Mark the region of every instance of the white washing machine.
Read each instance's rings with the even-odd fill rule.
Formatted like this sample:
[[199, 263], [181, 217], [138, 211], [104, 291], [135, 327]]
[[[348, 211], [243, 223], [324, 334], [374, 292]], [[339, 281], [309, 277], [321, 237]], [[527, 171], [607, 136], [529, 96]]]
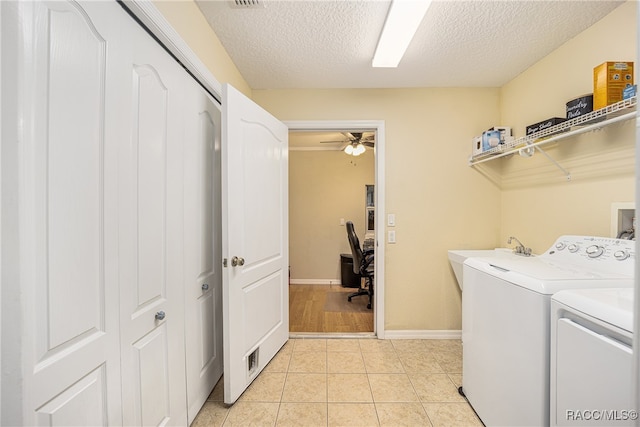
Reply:
[[593, 288], [632, 287], [635, 252], [633, 241], [583, 236], [562, 236], [543, 254], [535, 257], [509, 258], [468, 258], [464, 264], [464, 291], [462, 295], [462, 307], [463, 377], [461, 390], [486, 426], [549, 426], [550, 324], [550, 301], [553, 294], [561, 290]]
[[616, 289], [593, 289], [562, 291], [553, 296], [551, 302], [551, 331], [550, 422], [552, 426], [633, 426], [638, 413], [633, 411], [632, 388], [633, 287]]

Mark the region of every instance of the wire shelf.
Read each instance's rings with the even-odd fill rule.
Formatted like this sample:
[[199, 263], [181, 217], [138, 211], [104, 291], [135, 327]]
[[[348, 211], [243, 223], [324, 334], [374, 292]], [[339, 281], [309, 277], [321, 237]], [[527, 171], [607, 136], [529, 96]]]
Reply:
[[528, 150], [530, 154], [534, 148], [545, 144], [604, 127], [617, 122], [631, 119], [636, 116], [635, 109], [637, 102], [637, 96], [632, 97], [566, 121], [543, 130], [505, 143], [477, 155], [469, 157], [469, 165], [471, 166], [506, 156], [524, 150]]

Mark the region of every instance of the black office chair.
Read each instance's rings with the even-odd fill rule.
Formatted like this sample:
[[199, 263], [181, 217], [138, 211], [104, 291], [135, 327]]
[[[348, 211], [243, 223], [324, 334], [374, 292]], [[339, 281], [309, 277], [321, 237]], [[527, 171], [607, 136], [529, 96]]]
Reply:
[[358, 274], [367, 281], [368, 287], [366, 288], [361, 287], [357, 292], [348, 295], [348, 301], [351, 302], [352, 297], [363, 295], [369, 295], [369, 301], [367, 308], [371, 310], [374, 285], [373, 286], [374, 270], [374, 250], [367, 250], [363, 252], [361, 247], [352, 222], [348, 221], [346, 225], [347, 234], [352, 253], [353, 261], [353, 270], [355, 274]]

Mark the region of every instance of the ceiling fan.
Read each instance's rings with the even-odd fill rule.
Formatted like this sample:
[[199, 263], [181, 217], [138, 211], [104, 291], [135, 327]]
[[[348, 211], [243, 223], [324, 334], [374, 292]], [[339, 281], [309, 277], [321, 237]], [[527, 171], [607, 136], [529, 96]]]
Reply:
[[365, 152], [366, 148], [364, 147], [374, 147], [375, 141], [375, 137], [374, 133], [354, 132], [342, 132], [346, 139], [338, 141], [319, 141], [322, 143], [343, 143], [346, 145], [339, 150], [344, 150], [344, 152], [350, 155], [357, 156]]

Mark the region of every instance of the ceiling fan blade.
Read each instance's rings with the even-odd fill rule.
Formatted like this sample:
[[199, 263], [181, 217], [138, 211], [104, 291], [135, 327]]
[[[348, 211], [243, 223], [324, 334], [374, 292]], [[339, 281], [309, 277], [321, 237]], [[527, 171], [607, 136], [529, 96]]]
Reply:
[[331, 144], [343, 143], [344, 144], [341, 149], [344, 149], [347, 145], [351, 144], [355, 146], [359, 143], [363, 144], [367, 147], [372, 148], [375, 143], [375, 134], [366, 134], [366, 135], [362, 132], [340, 132], [347, 138], [343, 140], [321, 141], [319, 143], [333, 143]]
[[359, 138], [357, 133], [345, 132], [341, 132], [345, 137], [348, 140], [353, 141], [359, 139]]
[[337, 141], [320, 141], [320, 143], [349, 143], [352, 141], [348, 140], [341, 140]]

